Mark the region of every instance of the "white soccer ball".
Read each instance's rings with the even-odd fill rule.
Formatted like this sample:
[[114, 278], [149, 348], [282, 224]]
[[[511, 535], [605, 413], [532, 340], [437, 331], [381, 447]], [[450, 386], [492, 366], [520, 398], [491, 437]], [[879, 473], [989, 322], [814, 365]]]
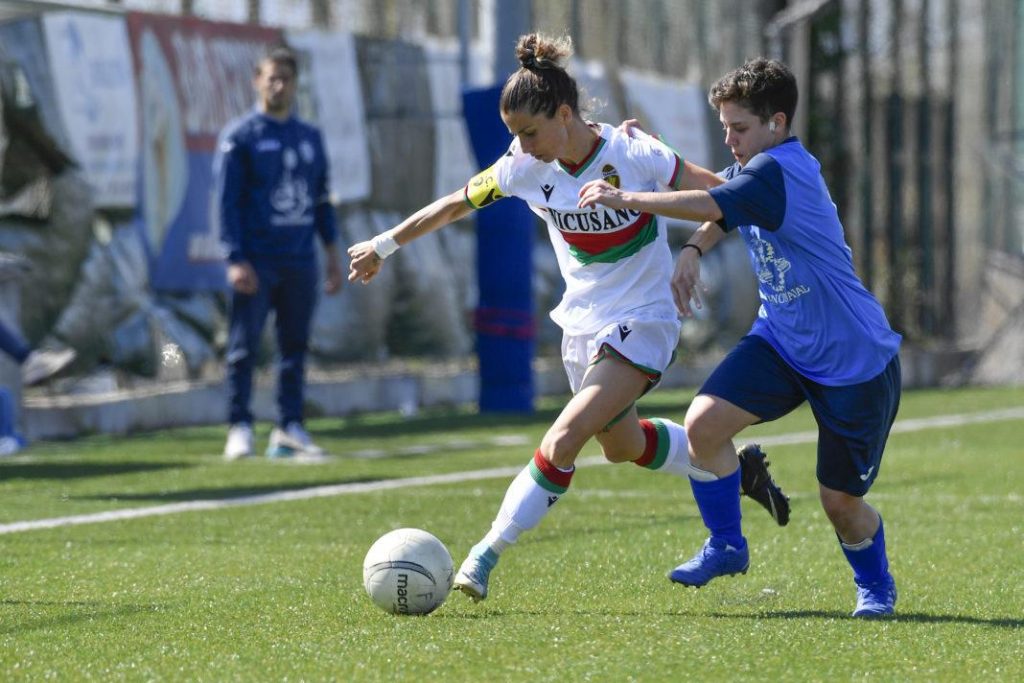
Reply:
[[428, 614], [442, 604], [451, 590], [454, 578], [452, 557], [443, 543], [429, 532], [413, 528], [403, 528], [385, 534], [372, 545], [365, 558], [363, 568], [364, 587], [375, 604], [385, 611], [394, 614]]

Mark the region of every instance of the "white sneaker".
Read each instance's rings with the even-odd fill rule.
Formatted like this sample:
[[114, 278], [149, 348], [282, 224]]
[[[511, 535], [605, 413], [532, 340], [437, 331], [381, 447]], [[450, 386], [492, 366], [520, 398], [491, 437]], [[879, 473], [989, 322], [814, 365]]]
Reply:
[[304, 428], [302, 424], [297, 422], [290, 422], [285, 429], [285, 433], [292, 439], [301, 444], [303, 450], [306, 454], [320, 456], [325, 454], [324, 450], [313, 442], [312, 438]]
[[252, 425], [245, 423], [239, 423], [233, 425], [229, 428], [227, 440], [223, 455], [226, 460], [232, 461], [251, 456], [253, 448], [253, 438]]
[[324, 450], [315, 444], [309, 434], [299, 422], [291, 422], [283, 429], [276, 428], [272, 431], [266, 455], [271, 458], [284, 458], [296, 456], [321, 457], [325, 455]]
[[32, 351], [22, 364], [22, 381], [25, 386], [31, 386], [39, 383], [55, 375], [68, 366], [76, 357], [76, 350], [69, 348], [61, 349], [37, 349]]

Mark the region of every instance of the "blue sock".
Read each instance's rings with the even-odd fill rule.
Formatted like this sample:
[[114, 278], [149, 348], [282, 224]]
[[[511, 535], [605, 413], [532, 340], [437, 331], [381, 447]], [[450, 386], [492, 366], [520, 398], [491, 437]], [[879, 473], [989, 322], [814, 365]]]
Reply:
[[847, 560], [853, 569], [855, 582], [859, 584], [872, 584], [889, 578], [889, 568], [885, 545], [884, 528], [880, 518], [878, 530], [872, 538], [854, 546], [839, 541]]
[[746, 543], [741, 531], [740, 484], [740, 472], [738, 468], [734, 473], [713, 481], [698, 481], [690, 478], [691, 488], [705, 525], [710, 531], [712, 540], [721, 540], [738, 549], [745, 547]]

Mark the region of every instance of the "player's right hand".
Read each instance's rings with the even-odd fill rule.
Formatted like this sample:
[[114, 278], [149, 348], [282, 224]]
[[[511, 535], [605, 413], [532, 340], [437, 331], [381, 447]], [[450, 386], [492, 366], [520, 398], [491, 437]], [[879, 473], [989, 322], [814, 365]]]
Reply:
[[376, 252], [371, 241], [365, 241], [349, 247], [350, 264], [348, 278], [349, 282], [357, 282], [368, 283], [380, 271], [383, 261]]
[[235, 263], [228, 264], [227, 275], [228, 281], [231, 287], [240, 294], [251, 295], [256, 293], [259, 285], [258, 276], [250, 263], [243, 261]]
[[629, 137], [636, 137], [633, 131], [638, 131], [646, 134], [646, 132], [641, 125], [639, 120], [634, 118], [624, 120], [618, 128]]

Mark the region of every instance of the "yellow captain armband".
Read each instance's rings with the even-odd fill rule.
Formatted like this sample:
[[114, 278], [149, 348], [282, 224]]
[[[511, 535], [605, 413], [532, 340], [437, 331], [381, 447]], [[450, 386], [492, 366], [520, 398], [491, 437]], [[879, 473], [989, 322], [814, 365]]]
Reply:
[[465, 189], [465, 199], [473, 208], [478, 209], [485, 207], [506, 196], [499, 188], [495, 166], [492, 166], [479, 173], [468, 182]]

